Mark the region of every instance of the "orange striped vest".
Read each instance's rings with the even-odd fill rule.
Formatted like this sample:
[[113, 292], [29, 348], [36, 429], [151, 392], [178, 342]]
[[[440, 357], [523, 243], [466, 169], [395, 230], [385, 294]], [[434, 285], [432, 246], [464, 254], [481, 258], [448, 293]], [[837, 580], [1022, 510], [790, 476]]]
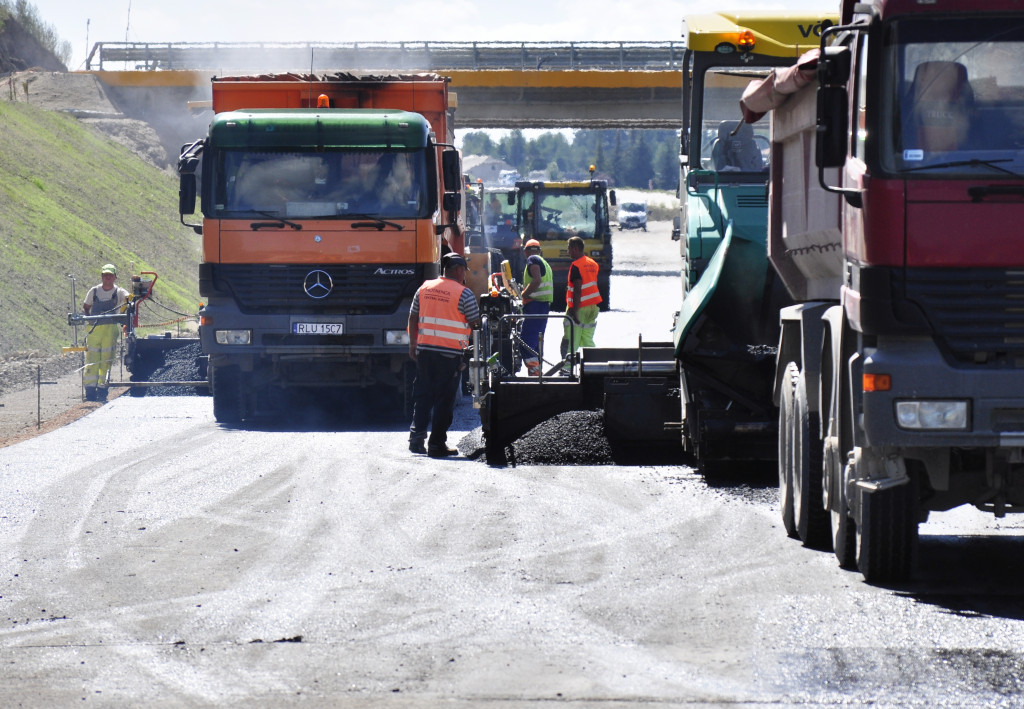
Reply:
[[460, 298], [466, 287], [453, 280], [441, 277], [424, 283], [419, 292], [419, 324], [417, 345], [461, 351], [469, 345], [470, 328], [463, 314], [458, 309]]
[[[599, 267], [596, 261], [584, 255], [571, 263], [570, 268], [576, 266], [582, 277], [580, 307], [599, 305], [602, 301], [597, 282]], [[574, 294], [572, 281], [568, 279], [566, 294], [566, 308], [573, 307], [574, 303]]]

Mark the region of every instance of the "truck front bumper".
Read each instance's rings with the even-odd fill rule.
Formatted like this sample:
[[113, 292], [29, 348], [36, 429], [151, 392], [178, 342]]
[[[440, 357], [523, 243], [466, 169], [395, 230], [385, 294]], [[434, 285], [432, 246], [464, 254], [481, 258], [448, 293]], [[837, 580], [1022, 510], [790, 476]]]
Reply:
[[[954, 367], [945, 360], [930, 338], [884, 338], [875, 349], [867, 351], [861, 364], [861, 373], [876, 386], [875, 391], [864, 391], [860, 418], [865, 444], [872, 447], [969, 448], [1012, 448], [1024, 446], [1024, 371], [1007, 368]], [[864, 386], [855, 366], [853, 386]], [[925, 415], [913, 416], [916, 409], [925, 410]]]

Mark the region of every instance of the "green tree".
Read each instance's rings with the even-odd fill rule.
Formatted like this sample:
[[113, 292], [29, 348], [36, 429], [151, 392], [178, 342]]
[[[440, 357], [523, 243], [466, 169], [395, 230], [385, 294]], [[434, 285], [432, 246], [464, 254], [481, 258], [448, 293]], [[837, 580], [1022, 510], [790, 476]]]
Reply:
[[660, 142], [655, 151], [654, 163], [655, 187], [659, 189], [670, 190], [674, 189], [679, 179], [679, 165], [678, 160], [679, 148], [677, 143]]
[[521, 130], [515, 129], [507, 136], [501, 140], [499, 151], [503, 160], [516, 169], [522, 174], [526, 170], [526, 159], [527, 155], [526, 146], [526, 141]]
[[462, 151], [464, 155], [479, 155], [494, 156], [495, 144], [489, 135], [484, 131], [475, 131], [466, 134], [463, 138], [462, 143]]
[[594, 156], [593, 163], [595, 166], [595, 172], [601, 172], [604, 168], [605, 159], [604, 154], [604, 148], [602, 142], [597, 140]]
[[654, 176], [653, 156], [642, 131], [634, 131], [630, 137], [631, 141], [630, 149], [623, 161], [623, 172], [625, 183], [629, 186], [645, 189], [649, 188], [650, 183]]
[[35, 6], [25, 0], [17, 0], [13, 3], [9, 0], [0, 0], [0, 28], [8, 18], [12, 18], [25, 30], [38, 41], [40, 45], [52, 53], [66, 66], [70, 62], [72, 53], [71, 46], [69, 42], [59, 38], [54, 27], [41, 19]]

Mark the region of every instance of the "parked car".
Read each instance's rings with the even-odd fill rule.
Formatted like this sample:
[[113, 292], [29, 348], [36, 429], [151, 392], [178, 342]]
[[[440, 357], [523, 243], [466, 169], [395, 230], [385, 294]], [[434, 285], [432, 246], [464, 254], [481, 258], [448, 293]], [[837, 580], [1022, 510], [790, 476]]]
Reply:
[[648, 211], [646, 203], [642, 202], [620, 202], [618, 209], [618, 228], [620, 231], [624, 229], [641, 229], [646, 232]]

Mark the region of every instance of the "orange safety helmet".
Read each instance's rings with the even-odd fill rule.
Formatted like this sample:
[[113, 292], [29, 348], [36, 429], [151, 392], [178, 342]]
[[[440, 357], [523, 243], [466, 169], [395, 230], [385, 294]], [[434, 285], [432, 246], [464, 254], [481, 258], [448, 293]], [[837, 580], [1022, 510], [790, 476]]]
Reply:
[[532, 247], [541, 248], [540, 242], [536, 239], [530, 239], [525, 243], [524, 248], [530, 248]]

